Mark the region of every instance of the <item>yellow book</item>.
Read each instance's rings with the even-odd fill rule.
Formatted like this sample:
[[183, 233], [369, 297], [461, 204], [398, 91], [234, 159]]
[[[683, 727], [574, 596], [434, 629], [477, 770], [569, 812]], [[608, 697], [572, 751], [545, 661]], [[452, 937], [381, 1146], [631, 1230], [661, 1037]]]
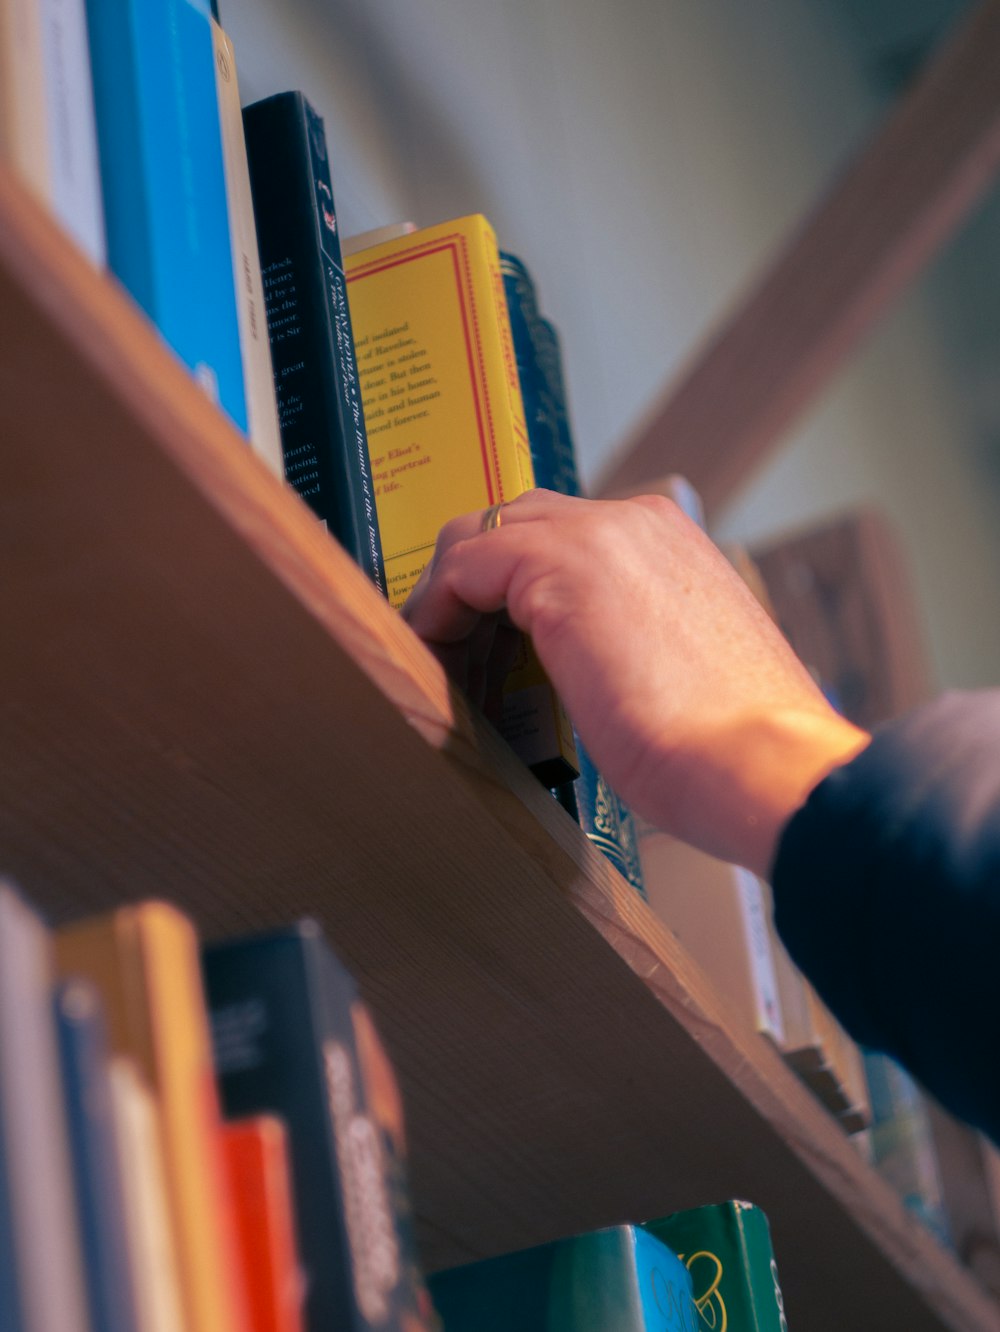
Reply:
[[242, 1288], [239, 1284], [235, 1233], [221, 1140], [221, 1119], [201, 977], [198, 943], [191, 921], [170, 905], [155, 901], [129, 906], [56, 932], [57, 966], [63, 975], [85, 975], [98, 987], [105, 1005], [112, 1054], [131, 1057], [154, 1096], [159, 1113], [168, 1204], [187, 1332], [243, 1332], [246, 1327]]
[[[473, 215], [399, 236], [344, 257], [390, 602], [400, 607], [433, 553], [437, 533], [449, 518], [517, 497], [535, 484], [495, 234], [485, 216]], [[577, 775], [571, 726], [528, 645], [505, 686], [502, 731], [515, 750], [551, 786]]]

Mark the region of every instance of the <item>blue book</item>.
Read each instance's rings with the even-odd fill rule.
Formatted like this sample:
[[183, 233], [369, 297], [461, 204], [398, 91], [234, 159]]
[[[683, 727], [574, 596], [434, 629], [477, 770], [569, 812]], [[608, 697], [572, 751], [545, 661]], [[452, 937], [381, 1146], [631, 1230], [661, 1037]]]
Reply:
[[239, 428], [246, 433], [247, 421], [210, 12], [208, 0], [88, 0], [88, 20], [109, 267], [157, 326], [162, 337]]
[[84, 1263], [84, 1273], [91, 1332], [137, 1332], [138, 1324], [134, 1299], [134, 1279], [130, 1261], [109, 1072], [106, 1032], [98, 991], [90, 982], [77, 978], [61, 983], [56, 990], [55, 1006], [72, 1165]]
[[[522, 260], [508, 252], [501, 252], [501, 267], [536, 483], [539, 487], [570, 495], [581, 495], [572, 434], [570, 430], [558, 336], [553, 326], [541, 316], [534, 280]], [[552, 790], [557, 800], [580, 825], [587, 837], [640, 893], [645, 893], [634, 816], [602, 776], [574, 730], [580, 776]]]
[[432, 1298], [447, 1332], [577, 1332], [699, 1332], [699, 1316], [693, 1300], [690, 1274], [670, 1249], [641, 1228], [623, 1225], [580, 1235], [438, 1273], [429, 1279]]
[[308, 1332], [419, 1332], [430, 1316], [426, 1288], [416, 1262], [406, 1178], [402, 1109], [394, 1075], [354, 981], [329, 948], [317, 923], [307, 920], [277, 933], [215, 944], [202, 950], [217, 1072], [225, 1116], [233, 1119], [268, 1111], [283, 1119], [288, 1129], [295, 1217], [306, 1290], [305, 1313]]

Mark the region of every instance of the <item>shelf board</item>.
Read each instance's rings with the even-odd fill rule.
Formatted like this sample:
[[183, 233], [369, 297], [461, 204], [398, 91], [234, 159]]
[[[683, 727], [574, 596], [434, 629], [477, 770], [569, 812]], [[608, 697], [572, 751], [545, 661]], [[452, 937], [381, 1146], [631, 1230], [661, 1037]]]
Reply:
[[431, 1267], [731, 1196], [753, 1198], [770, 1214], [792, 1325], [823, 1332], [863, 1326], [1000, 1330], [997, 1307], [914, 1222], [763, 1040], [741, 1030], [674, 939], [483, 722], [450, 691], [437, 664], [290, 492], [278, 485], [198, 391], [116, 286], [89, 268], [10, 176], [0, 173], [0, 562], [0, 844], [4, 868], [56, 922], [148, 895], [167, 896], [192, 913], [207, 938], [314, 914], [363, 983], [401, 1077], [411, 1134], [412, 1179], [423, 1259]]
[[1000, 162], [1000, 0], [986, 0], [934, 57], [870, 143], [789, 239], [758, 281], [650, 407], [608, 467], [597, 488], [602, 495], [634, 494], [655, 486], [669, 473], [680, 473], [694, 485], [711, 515], [733, 498], [829, 382], [866, 333], [953, 234], [995, 178]]

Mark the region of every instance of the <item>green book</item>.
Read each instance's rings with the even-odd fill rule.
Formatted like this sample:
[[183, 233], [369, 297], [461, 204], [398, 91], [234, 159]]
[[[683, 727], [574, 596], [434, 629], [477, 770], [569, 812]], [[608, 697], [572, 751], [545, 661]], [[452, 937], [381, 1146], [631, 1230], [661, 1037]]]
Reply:
[[688, 1272], [671, 1251], [642, 1228], [622, 1225], [576, 1236], [438, 1273], [429, 1278], [430, 1293], [447, 1332], [567, 1332], [700, 1332]]
[[720, 1332], [787, 1332], [788, 1327], [767, 1218], [759, 1208], [747, 1202], [730, 1201], [676, 1213], [644, 1224], [647, 1230], [665, 1243], [681, 1258], [691, 1277], [694, 1298], [700, 1317], [699, 1330]]

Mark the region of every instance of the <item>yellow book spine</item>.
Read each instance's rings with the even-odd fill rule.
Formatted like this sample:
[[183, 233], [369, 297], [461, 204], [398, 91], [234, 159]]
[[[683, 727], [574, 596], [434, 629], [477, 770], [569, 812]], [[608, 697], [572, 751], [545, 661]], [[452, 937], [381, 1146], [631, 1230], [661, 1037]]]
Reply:
[[246, 1321], [238, 1275], [234, 1221], [230, 1207], [221, 1136], [221, 1121], [195, 930], [186, 916], [167, 904], [151, 900], [57, 932], [56, 949], [60, 972], [87, 976], [100, 988], [106, 1008], [112, 1052], [134, 1057], [156, 1100], [163, 1137], [164, 1171], [187, 1329], [191, 1332], [244, 1332]]

